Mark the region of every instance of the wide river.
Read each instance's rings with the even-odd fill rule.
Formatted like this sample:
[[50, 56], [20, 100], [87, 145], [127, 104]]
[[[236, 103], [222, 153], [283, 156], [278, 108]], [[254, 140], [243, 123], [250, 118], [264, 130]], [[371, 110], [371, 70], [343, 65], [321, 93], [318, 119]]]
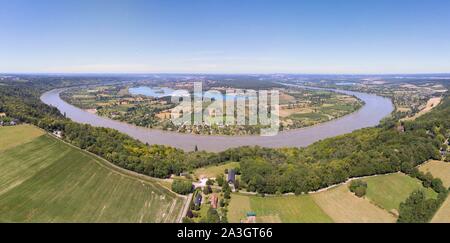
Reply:
[[268, 137], [256, 136], [206, 136], [200, 135], [184, 134], [140, 127], [98, 116], [78, 108], [66, 102], [60, 98], [60, 94], [64, 89], [56, 89], [45, 93], [41, 96], [41, 100], [47, 104], [58, 108], [61, 113], [65, 113], [67, 117], [78, 123], [89, 124], [93, 126], [112, 128], [129, 135], [145, 143], [165, 145], [171, 146], [183, 149], [187, 151], [192, 151], [197, 145], [200, 150], [216, 152], [225, 150], [229, 148], [244, 146], [258, 146], [275, 148], [286, 147], [304, 147], [320, 140], [352, 132], [359, 129], [378, 125], [380, 121], [395, 109], [390, 99], [371, 94], [340, 90], [332, 90], [335, 92], [356, 96], [366, 103], [360, 110], [341, 118], [309, 127], [281, 132], [277, 135]]

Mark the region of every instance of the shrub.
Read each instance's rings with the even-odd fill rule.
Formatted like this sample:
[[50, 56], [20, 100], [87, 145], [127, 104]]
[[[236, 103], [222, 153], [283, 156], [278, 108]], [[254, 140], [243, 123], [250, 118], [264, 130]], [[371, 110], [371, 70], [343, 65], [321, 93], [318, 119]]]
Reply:
[[217, 176], [216, 179], [217, 182], [219, 186], [222, 186], [224, 184], [225, 180], [223, 175], [221, 174]]
[[210, 194], [211, 192], [212, 194], [212, 190], [211, 186], [205, 186], [203, 190], [203, 193], [206, 195]]
[[214, 185], [215, 181], [210, 179], [208, 179], [208, 182], [207, 180], [206, 185], [210, 186]]
[[223, 198], [221, 200], [220, 198], [219, 205], [221, 207], [225, 207], [225, 202]]
[[195, 222], [190, 218], [186, 217], [184, 217], [182, 222], [185, 223], [190, 224]]
[[364, 197], [366, 194], [368, 185], [367, 184], [367, 183], [361, 180], [355, 180], [351, 182], [349, 186], [350, 191], [354, 193], [357, 197]]
[[193, 192], [193, 186], [191, 181], [179, 180], [174, 180], [172, 184], [172, 191], [182, 195], [186, 195]]
[[194, 218], [194, 215], [192, 211], [190, 210], [188, 210], [186, 217], [190, 218]]

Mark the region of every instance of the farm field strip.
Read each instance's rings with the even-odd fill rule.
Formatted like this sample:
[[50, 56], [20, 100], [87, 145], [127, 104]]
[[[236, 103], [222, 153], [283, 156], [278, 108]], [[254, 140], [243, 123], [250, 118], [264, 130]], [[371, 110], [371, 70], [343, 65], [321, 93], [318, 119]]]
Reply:
[[32, 141], [4, 151], [0, 151], [0, 188], [3, 192], [0, 196], [0, 222], [176, 222], [186, 199], [178, 196], [154, 182], [137, 179], [109, 168], [97, 158], [74, 148], [48, 135], [44, 135]]
[[[33, 176], [40, 171], [51, 165], [57, 161], [65, 157], [70, 150], [69, 148], [62, 148], [58, 146], [59, 142], [55, 140], [53, 141], [49, 141], [44, 137], [37, 138], [32, 142], [10, 149], [1, 153], [0, 166], [1, 166], [0, 175], [0, 195], [20, 184]], [[51, 153], [57, 149], [59, 153]]]
[[246, 213], [251, 211], [250, 199], [249, 196], [247, 196], [239, 194], [232, 194], [232, 199], [230, 203], [228, 212], [227, 216], [230, 223], [239, 223], [242, 218], [246, 215]]
[[282, 222], [287, 223], [324, 223], [333, 222], [331, 218], [317, 205], [311, 196], [307, 195], [301, 195], [303, 196], [280, 197], [269, 197], [265, 198], [257, 197], [251, 197], [250, 203], [252, 208], [258, 215], [262, 215], [262, 220], [257, 222], [263, 223], [272, 222], [264, 220], [278, 219]]
[[263, 223], [326, 223], [333, 222], [331, 218], [327, 215], [323, 211], [314, 201], [310, 195], [299, 196], [267, 197], [248, 196], [240, 194], [233, 194], [231, 203], [230, 204], [228, 217], [230, 221], [236, 223], [245, 218], [246, 213], [251, 212], [255, 212], [257, 215], [257, 223]]

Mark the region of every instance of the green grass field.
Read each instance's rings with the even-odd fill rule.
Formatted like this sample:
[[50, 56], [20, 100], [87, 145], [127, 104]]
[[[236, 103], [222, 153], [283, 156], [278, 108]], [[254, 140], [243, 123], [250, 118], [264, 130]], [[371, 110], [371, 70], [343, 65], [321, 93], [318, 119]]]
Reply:
[[365, 196], [374, 203], [379, 206], [389, 211], [396, 210], [398, 211], [400, 204], [406, 200], [414, 190], [423, 189], [428, 197], [436, 198], [437, 194], [431, 189], [423, 187], [420, 181], [404, 174], [399, 173], [395, 174], [373, 177], [367, 179], [363, 179], [368, 183], [367, 195]]
[[20, 126], [6, 127], [0, 127], [0, 151], [8, 149], [23, 143], [31, 141], [35, 138], [40, 136], [44, 134], [44, 132], [32, 126], [28, 125], [18, 125]]
[[3, 129], [0, 132], [0, 137], [8, 137], [15, 141], [16, 146], [0, 152], [0, 222], [173, 222], [177, 220], [185, 200], [153, 182], [135, 178], [108, 167], [105, 162], [85, 152], [72, 147], [48, 135], [43, 135], [30, 141], [25, 135], [22, 139], [15, 138], [15, 134]]
[[232, 162], [217, 166], [212, 166], [204, 168], [200, 168], [194, 171], [194, 175], [199, 178], [203, 177], [208, 178], [213, 178], [220, 174], [224, 174], [226, 168], [227, 169], [232, 169], [237, 168], [241, 165], [239, 163], [235, 162]]
[[230, 204], [229, 204], [227, 216], [230, 223], [238, 223], [245, 217], [246, 213], [252, 211], [252, 209], [250, 203], [250, 197], [245, 195], [237, 194], [233, 194], [231, 200]]
[[264, 197], [249, 196], [238, 194], [232, 194], [232, 200], [229, 206], [228, 218], [230, 222], [240, 222], [240, 220], [245, 218], [247, 212], [255, 212], [257, 215], [257, 222], [260, 223], [322, 223], [333, 222], [331, 218], [326, 214], [322, 210], [314, 201], [311, 196], [297, 196], [275, 197]]

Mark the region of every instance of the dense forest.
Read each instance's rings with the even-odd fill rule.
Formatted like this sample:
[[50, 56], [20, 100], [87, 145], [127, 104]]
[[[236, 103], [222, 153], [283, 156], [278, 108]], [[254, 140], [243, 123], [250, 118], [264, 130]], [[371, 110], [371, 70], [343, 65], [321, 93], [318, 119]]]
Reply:
[[38, 98], [43, 91], [72, 84], [66, 80], [58, 80], [47, 83], [40, 81], [24, 83], [20, 82], [6, 83], [0, 86], [0, 111], [23, 122], [34, 124], [50, 132], [57, 130], [63, 131], [65, 141], [105, 158], [118, 166], [147, 175], [160, 178], [166, 178], [172, 175], [191, 171], [196, 168], [232, 161], [241, 162], [241, 186], [255, 192], [272, 194], [293, 192], [299, 194], [317, 190], [338, 183], [344, 182], [349, 178], [400, 171], [409, 172], [416, 166], [430, 159], [440, 159], [439, 150], [446, 138], [450, 137], [450, 99], [445, 97], [443, 104], [430, 113], [414, 121], [406, 122], [400, 126], [405, 129], [398, 129], [399, 124], [389, 119], [378, 127], [365, 129], [349, 134], [318, 142], [306, 148], [271, 149], [256, 147], [244, 147], [228, 150], [220, 153], [188, 152], [165, 146], [149, 146], [115, 130], [95, 127], [75, 123], [67, 119], [55, 109], [44, 104]]

